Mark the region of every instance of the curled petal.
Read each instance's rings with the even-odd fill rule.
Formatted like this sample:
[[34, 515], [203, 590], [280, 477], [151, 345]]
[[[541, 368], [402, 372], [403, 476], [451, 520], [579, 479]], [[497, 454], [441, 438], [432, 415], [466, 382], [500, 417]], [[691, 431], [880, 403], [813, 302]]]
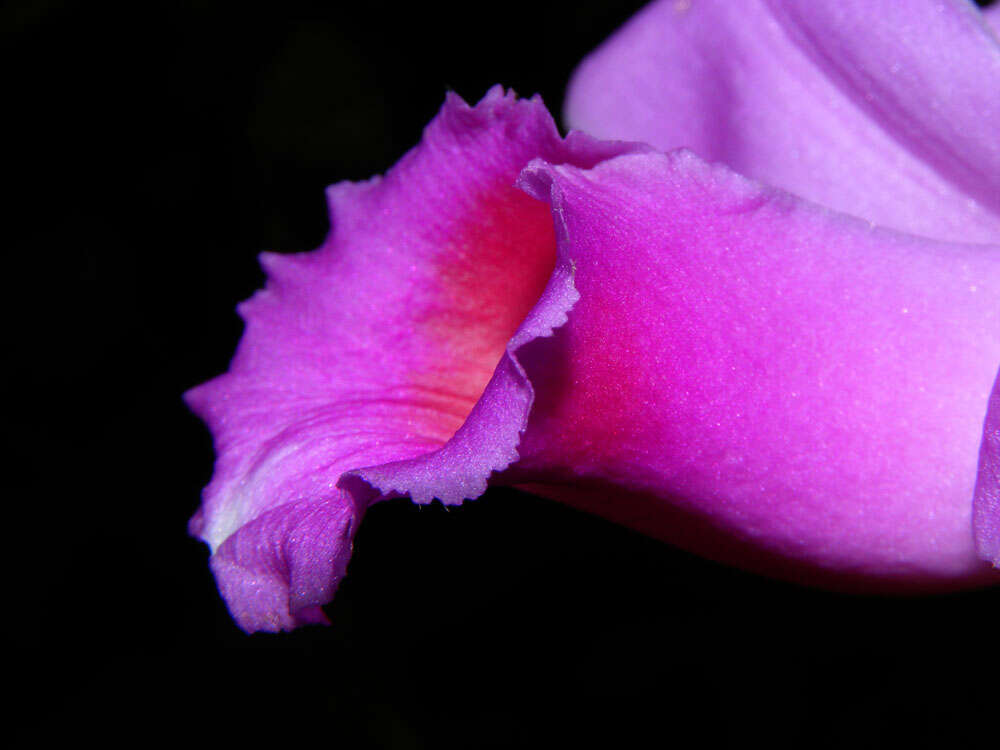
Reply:
[[785, 577], [853, 588], [930, 589], [997, 579], [974, 548], [971, 513], [984, 418], [1000, 359], [1000, 247], [947, 244], [882, 230], [746, 180], [722, 166], [710, 166], [689, 152], [624, 155], [586, 170], [535, 162], [521, 176], [524, 189], [551, 204], [558, 220], [560, 256], [575, 264], [580, 301], [554, 336], [523, 348], [521, 360], [536, 390], [536, 403], [515, 464], [505, 478], [711, 557]]
[[665, 149], [688, 147], [709, 161], [721, 161], [742, 174], [882, 225], [939, 239], [1000, 243], [1000, 141], [995, 130], [1000, 118], [1000, 44], [973, 3], [962, 0], [754, 0], [660, 0], [646, 8], [582, 63], [570, 84], [566, 108], [567, 123], [599, 137], [631, 138]]
[[491, 472], [504, 468], [517, 457], [516, 447], [534, 395], [516, 359], [517, 348], [561, 324], [576, 298], [569, 269], [557, 266], [550, 208], [514, 187], [518, 173], [533, 157], [585, 167], [638, 146], [598, 142], [578, 134], [562, 140], [540, 100], [522, 101], [496, 87], [474, 108], [451, 95], [418, 146], [381, 179], [330, 188], [331, 232], [320, 250], [300, 255], [262, 255], [268, 286], [239, 307], [247, 326], [228, 373], [187, 393], [188, 402], [211, 427], [218, 455], [215, 472], [190, 529], [213, 547], [212, 568], [235, 619], [245, 630], [279, 630], [322, 619], [319, 606], [330, 599], [347, 563], [353, 534], [369, 502], [396, 494], [455, 503], [481, 493]]
[[210, 565], [223, 595], [244, 629], [289, 630], [304, 624], [328, 622], [320, 606], [332, 598], [337, 584], [344, 574], [349, 560], [355, 520], [360, 515], [352, 504], [335, 495], [324, 498], [289, 502], [266, 511], [228, 537], [211, 557]]

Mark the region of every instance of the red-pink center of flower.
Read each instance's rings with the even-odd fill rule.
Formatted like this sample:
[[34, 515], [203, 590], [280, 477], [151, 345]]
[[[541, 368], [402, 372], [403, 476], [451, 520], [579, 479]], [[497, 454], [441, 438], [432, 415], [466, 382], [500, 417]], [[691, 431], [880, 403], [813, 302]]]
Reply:
[[542, 294], [554, 267], [556, 251], [556, 241], [550, 207], [508, 185], [497, 185], [481, 193], [450, 229], [439, 257], [443, 259], [437, 274], [445, 289], [445, 304], [427, 312], [422, 322], [433, 338], [437, 339], [444, 356], [427, 375], [430, 381], [423, 385], [443, 389], [459, 397], [464, 406], [440, 422], [441, 438], [447, 439], [458, 429], [482, 393], [504, 353], [507, 343]]

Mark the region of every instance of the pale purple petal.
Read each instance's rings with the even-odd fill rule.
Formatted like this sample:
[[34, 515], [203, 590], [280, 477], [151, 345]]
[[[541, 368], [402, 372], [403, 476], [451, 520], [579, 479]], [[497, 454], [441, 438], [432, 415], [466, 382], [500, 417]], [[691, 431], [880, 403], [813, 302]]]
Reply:
[[579, 301], [555, 336], [528, 344], [520, 357], [538, 395], [519, 449], [521, 458], [504, 480], [522, 484], [716, 559], [810, 583], [871, 588], [938, 588], [999, 579], [975, 551], [972, 530], [972, 501], [987, 404], [1000, 362], [1000, 247], [941, 243], [883, 230], [744, 179], [720, 165], [711, 167], [690, 153], [624, 155], [588, 170], [534, 163], [521, 178], [526, 191], [551, 202], [557, 219], [560, 258], [575, 265]]
[[228, 537], [211, 557], [210, 564], [222, 594], [239, 624], [247, 630], [290, 630], [304, 624], [328, 622], [320, 606], [331, 599], [349, 561], [354, 528], [361, 514], [351, 503], [345, 503], [341, 497], [333, 495], [325, 499], [293, 501], [266, 511]]
[[[218, 456], [214, 475], [190, 529], [213, 547], [212, 568], [236, 621], [246, 630], [276, 630], [322, 619], [319, 606], [329, 600], [347, 564], [353, 534], [369, 501], [399, 491], [424, 502], [436, 497], [452, 503], [481, 494], [491, 473], [510, 464], [531, 403], [532, 391], [513, 355], [519, 346], [561, 324], [576, 295], [569, 276], [555, 273], [555, 242], [550, 209], [513, 186], [520, 171], [534, 157], [588, 167], [603, 158], [638, 147], [598, 142], [578, 134], [562, 140], [540, 100], [520, 101], [496, 87], [474, 109], [452, 95], [415, 148], [381, 180], [335, 186], [329, 190], [332, 230], [322, 248], [309, 254], [262, 256], [268, 286], [239, 307], [247, 326], [229, 372], [189, 392], [187, 400], [212, 429]], [[337, 486], [345, 472], [353, 472], [344, 489]]]
[[991, 561], [1000, 568], [1000, 377], [997, 378], [990, 399], [981, 449], [973, 515], [975, 536], [978, 550], [982, 557]]
[[568, 124], [598, 137], [635, 139], [665, 149], [687, 147], [709, 161], [721, 161], [741, 173], [881, 225], [940, 239], [1000, 243], [1000, 45], [973, 4], [964, 0], [750, 0], [661, 0], [647, 7], [581, 64], [569, 87], [566, 110]]

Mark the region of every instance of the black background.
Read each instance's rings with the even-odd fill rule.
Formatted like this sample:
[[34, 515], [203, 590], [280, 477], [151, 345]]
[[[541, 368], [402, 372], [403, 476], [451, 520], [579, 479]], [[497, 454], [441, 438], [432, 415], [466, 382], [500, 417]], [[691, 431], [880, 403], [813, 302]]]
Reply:
[[7, 484], [8, 620], [18, 631], [8, 641], [17, 729], [29, 738], [216, 739], [236, 742], [278, 727], [291, 743], [310, 734], [338, 748], [512, 747], [535, 738], [556, 747], [597, 740], [629, 747], [646, 735], [658, 746], [692, 736], [707, 746], [790, 740], [807, 747], [953, 746], [997, 736], [1000, 589], [920, 599], [853, 598], [776, 583], [706, 562], [594, 518], [515, 492], [496, 491], [454, 510], [392, 502], [373, 507], [359, 532], [350, 572], [328, 612], [333, 627], [247, 637], [232, 624], [207, 569], [207, 549], [184, 532], [213, 463], [209, 435], [179, 400], [182, 391], [224, 370], [242, 329], [233, 307], [263, 283], [254, 257], [261, 250], [301, 251], [318, 246], [327, 230], [323, 187], [384, 171], [414, 143], [450, 88], [473, 102], [498, 81], [526, 96], [539, 91], [556, 114], [573, 65], [642, 4], [638, 2], [509, 2], [484, 10], [465, 3], [430, 2], [398, 6], [295, 0], [263, 6], [208, 1], [120, 3], [49, 0], [14, 4], [1, 10], [9, 182], [19, 195], [6, 222], [5, 300], [19, 300], [8, 314], [8, 425], [15, 444]]

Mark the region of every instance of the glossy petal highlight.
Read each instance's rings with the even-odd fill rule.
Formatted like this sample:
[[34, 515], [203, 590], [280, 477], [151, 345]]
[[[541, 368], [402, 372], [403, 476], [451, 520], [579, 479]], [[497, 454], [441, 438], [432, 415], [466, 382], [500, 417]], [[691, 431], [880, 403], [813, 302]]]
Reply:
[[975, 6], [964, 0], [917, 0], [901, 3], [885, 0], [661, 0], [647, 7], [580, 65], [567, 93], [567, 124], [597, 136], [642, 140], [662, 149], [689, 148], [709, 161], [722, 161], [740, 173], [875, 223], [935, 238], [971, 242], [1000, 242], [1000, 142], [995, 133], [1000, 117], [1000, 44]]
[[586, 170], [535, 162], [521, 178], [525, 190], [551, 203], [561, 229], [559, 254], [574, 263], [580, 300], [559, 332], [525, 347], [521, 360], [538, 394], [519, 460], [505, 478], [711, 557], [787, 578], [850, 588], [933, 589], [998, 580], [976, 553], [971, 532], [972, 500], [987, 405], [1000, 362], [1000, 247], [935, 242], [879, 229], [745, 179], [721, 166], [710, 166], [688, 152], [623, 156]]
[[533, 158], [588, 167], [602, 159], [637, 148], [576, 135], [563, 141], [540, 100], [520, 101], [496, 87], [474, 108], [451, 95], [416, 147], [381, 179], [330, 188], [331, 233], [319, 251], [295, 255], [264, 254], [261, 261], [268, 275], [267, 287], [239, 307], [247, 326], [228, 373], [187, 393], [188, 402], [212, 430], [218, 456], [215, 472], [190, 529], [213, 547], [212, 569], [236, 621], [247, 631], [287, 629], [323, 619], [319, 606], [329, 600], [347, 565], [353, 534], [368, 504], [384, 496], [408, 494], [418, 501], [456, 502], [482, 493], [490, 473], [511, 463], [534, 396], [514, 356], [518, 347], [560, 325], [576, 297], [570, 272], [556, 265], [554, 232], [549, 208], [513, 187], [519, 171]]

